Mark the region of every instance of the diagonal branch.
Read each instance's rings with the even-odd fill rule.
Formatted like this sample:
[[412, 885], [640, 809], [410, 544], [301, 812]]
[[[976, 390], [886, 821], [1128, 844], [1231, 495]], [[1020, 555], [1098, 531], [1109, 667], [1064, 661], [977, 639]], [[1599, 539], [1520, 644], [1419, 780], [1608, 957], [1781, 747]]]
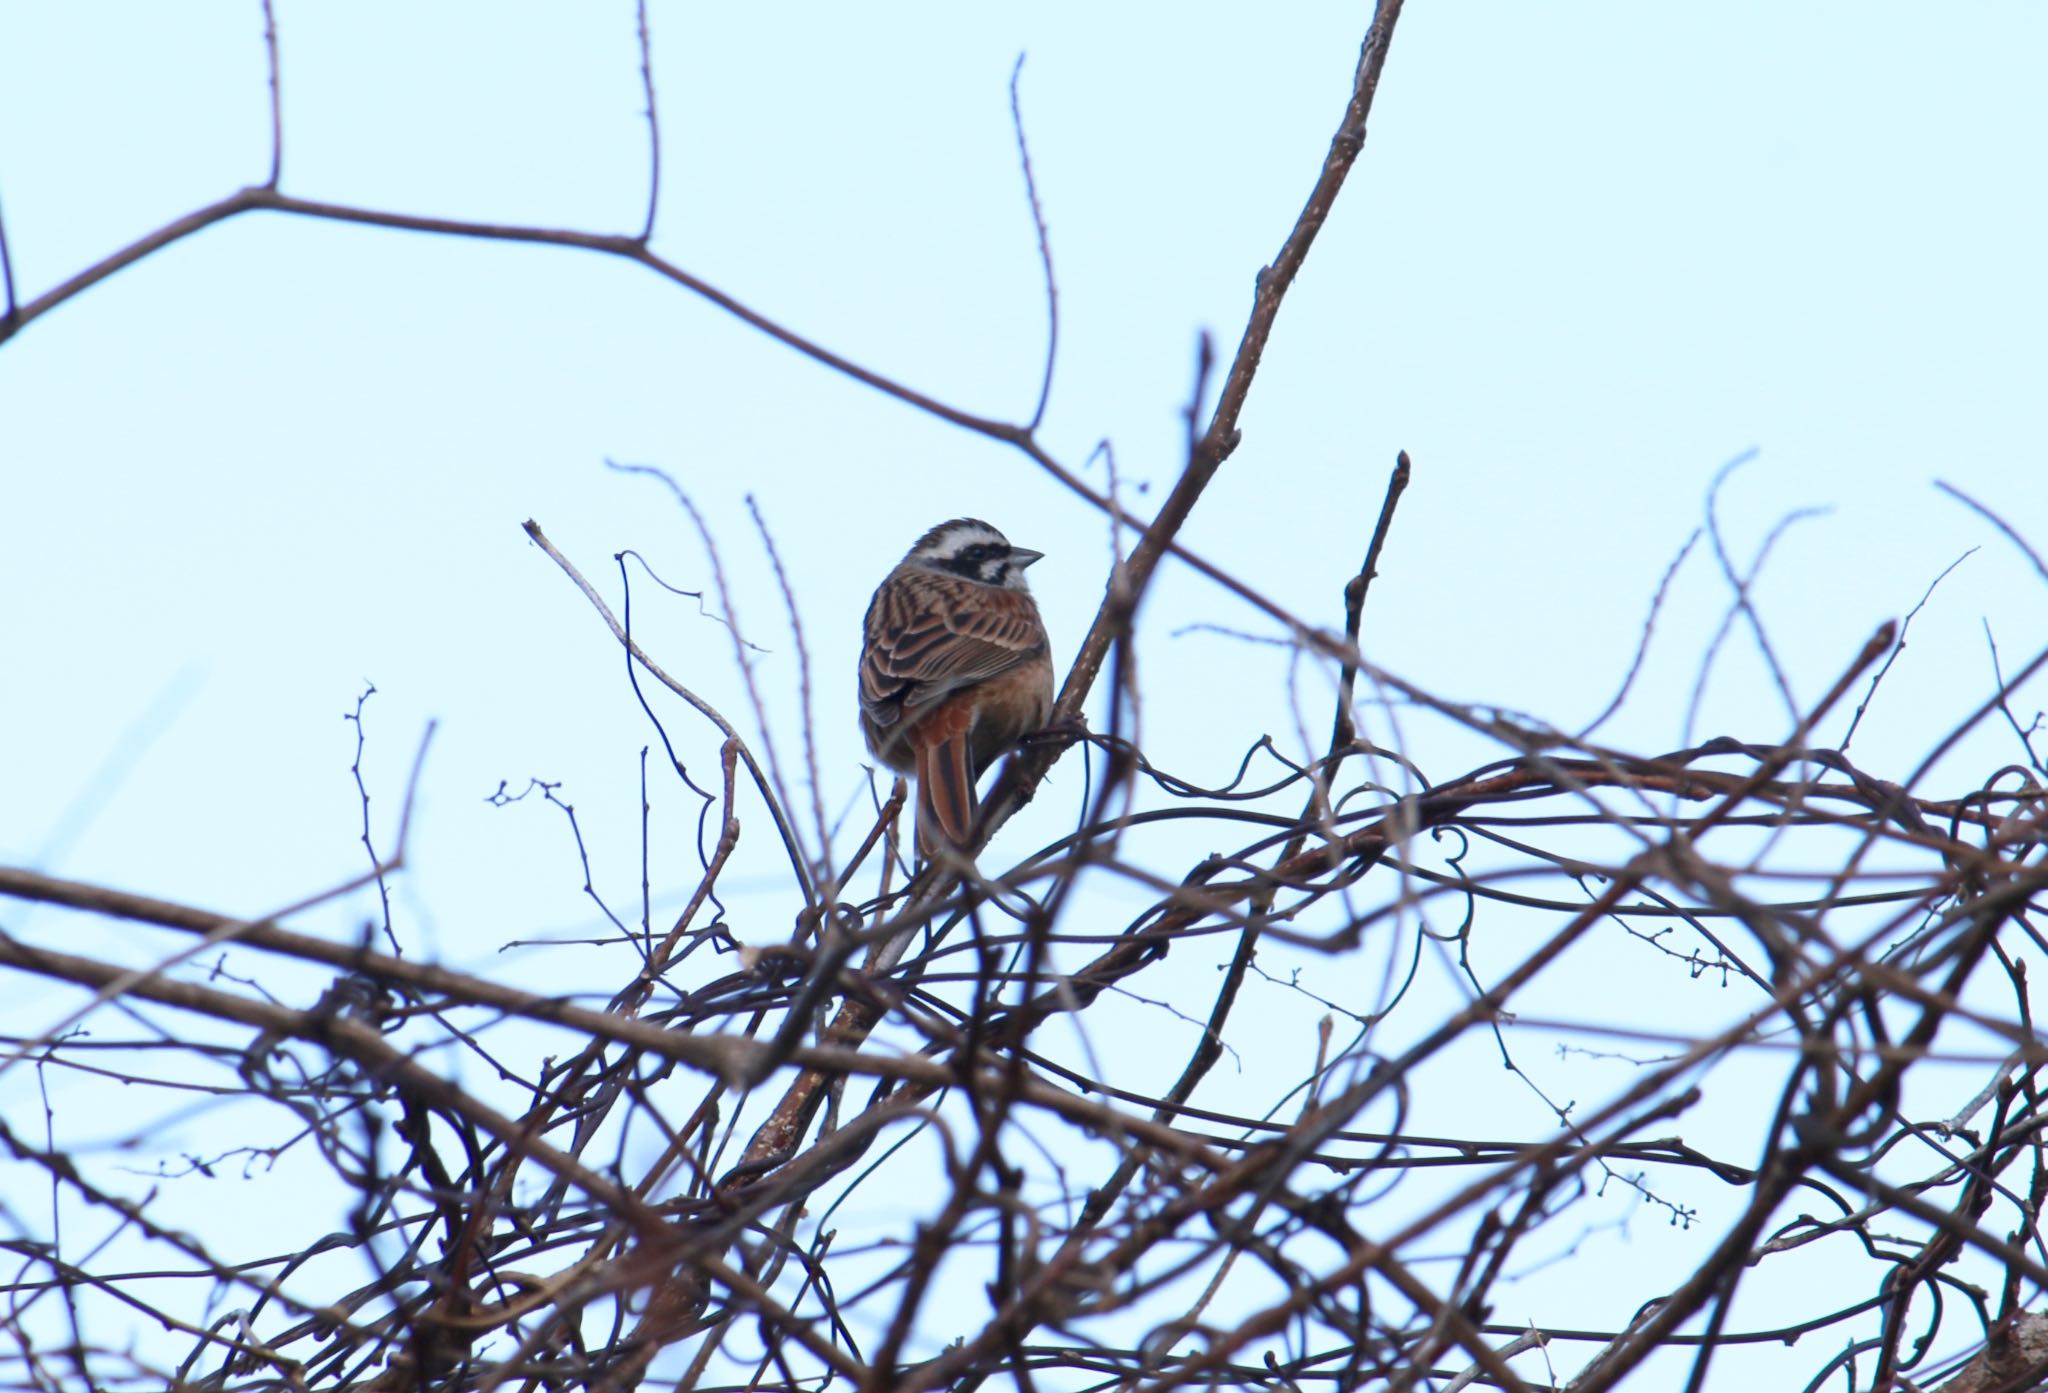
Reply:
[[[1054, 722], [1076, 718], [1117, 638], [1125, 632], [1158, 565], [1218, 469], [1242, 439], [1238, 424], [1285, 296], [1328, 217], [1343, 183], [1363, 147], [1367, 121], [1401, 8], [1401, 0], [1381, 0], [1364, 39], [1350, 97], [1311, 193], [1272, 263], [1259, 271], [1252, 309], [1208, 425], [1194, 445], [1181, 476], [1124, 564], [1112, 574], [1106, 595], [1055, 703]], [[1058, 754], [1056, 747], [1025, 751], [990, 794], [984, 826], [991, 832], [1019, 808]]]

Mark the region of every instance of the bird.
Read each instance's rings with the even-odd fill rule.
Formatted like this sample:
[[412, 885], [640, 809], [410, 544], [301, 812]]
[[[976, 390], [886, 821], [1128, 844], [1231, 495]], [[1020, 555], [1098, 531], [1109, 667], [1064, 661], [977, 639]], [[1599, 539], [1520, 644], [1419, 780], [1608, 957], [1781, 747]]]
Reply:
[[976, 785], [983, 772], [1019, 739], [1042, 728], [1052, 712], [1053, 682], [1049, 637], [1023, 573], [1044, 554], [1011, 544], [997, 528], [977, 518], [956, 518], [928, 529], [877, 587], [866, 613], [859, 676], [860, 720], [868, 748], [886, 767], [916, 777], [918, 845], [928, 858], [939, 840], [963, 848], [972, 834], [978, 803]]

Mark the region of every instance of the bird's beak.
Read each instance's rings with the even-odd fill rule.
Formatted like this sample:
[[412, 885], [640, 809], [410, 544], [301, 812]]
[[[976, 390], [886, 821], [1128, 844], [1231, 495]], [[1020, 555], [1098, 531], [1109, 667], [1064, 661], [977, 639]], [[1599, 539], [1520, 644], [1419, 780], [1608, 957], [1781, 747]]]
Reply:
[[1015, 567], [1021, 570], [1028, 567], [1042, 558], [1044, 554], [1034, 550], [1012, 546], [1010, 553], [1010, 560]]

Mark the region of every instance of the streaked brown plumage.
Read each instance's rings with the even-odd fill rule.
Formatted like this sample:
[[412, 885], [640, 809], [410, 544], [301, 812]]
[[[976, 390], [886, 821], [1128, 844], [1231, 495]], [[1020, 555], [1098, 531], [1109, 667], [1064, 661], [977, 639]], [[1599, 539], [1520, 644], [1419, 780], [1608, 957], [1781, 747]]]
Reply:
[[1021, 737], [1041, 728], [1050, 715], [1053, 693], [1048, 638], [1022, 572], [1042, 554], [1013, 546], [996, 529], [975, 519], [955, 519], [928, 530], [877, 589], [866, 614], [859, 672], [861, 723], [870, 750], [889, 768], [916, 776], [920, 846], [930, 852], [934, 835], [964, 846], [974, 829], [977, 781], [990, 764]]

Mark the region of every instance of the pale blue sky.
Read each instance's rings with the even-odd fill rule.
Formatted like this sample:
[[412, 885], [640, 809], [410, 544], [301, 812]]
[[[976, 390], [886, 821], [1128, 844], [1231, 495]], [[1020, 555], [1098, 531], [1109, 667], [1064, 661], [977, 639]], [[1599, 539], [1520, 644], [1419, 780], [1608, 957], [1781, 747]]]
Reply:
[[[624, 547], [693, 589], [708, 579], [693, 532], [657, 485], [606, 471], [605, 459], [662, 465], [692, 492], [716, 531], [771, 687], [792, 685], [792, 649], [742, 498], [758, 499], [798, 591], [817, 680], [823, 801], [836, 813], [865, 787], [848, 680], [869, 588], [926, 525], [965, 512], [1048, 554], [1032, 575], [1064, 661], [1101, 597], [1108, 534], [1093, 512], [1015, 454], [851, 385], [636, 267], [573, 251], [464, 242], [256, 214], [209, 230], [87, 292], [0, 348], [0, 859], [252, 915], [289, 903], [360, 868], [346, 713], [369, 678], [373, 817], [384, 840], [422, 727], [438, 718], [403, 901], [421, 952], [560, 982], [586, 970], [567, 954], [497, 956], [503, 941], [589, 931], [592, 919], [557, 818], [484, 806], [498, 780], [559, 779], [585, 819], [608, 895], [637, 901], [637, 751], [650, 737], [596, 616], [519, 529], [531, 516], [610, 594]], [[1873, 771], [1896, 778], [1990, 689], [1983, 620], [2015, 668], [2048, 641], [2048, 593], [2018, 551], [1931, 484], [1947, 478], [2048, 550], [2048, 211], [2042, 183], [2044, 7], [1519, 5], [1414, 1], [1402, 21], [1362, 157], [1281, 317], [1232, 457], [1182, 539], [1306, 618], [1336, 626], [1396, 449], [1417, 467], [1368, 615], [1368, 653], [1431, 691], [1578, 726], [1605, 703], [1629, 660], [1650, 594], [1724, 462], [1757, 451], [1723, 491], [1723, 523], [1745, 561], [1783, 514], [1828, 507], [1781, 538], [1756, 594], [1803, 700], [1962, 552], [1856, 741]], [[1343, 105], [1366, 11], [1355, 5], [765, 9], [651, 4], [664, 151], [659, 251], [833, 350], [970, 411], [1021, 419], [1035, 396], [1046, 335], [1039, 270], [1011, 137], [1007, 78], [1024, 51], [1023, 104], [1061, 288], [1061, 345], [1044, 442], [1072, 469], [1110, 439], [1130, 507], [1147, 514], [1177, 472], [1196, 335], [1234, 347], [1254, 283], [1301, 206]], [[281, 3], [287, 192], [420, 214], [637, 231], [648, 166], [631, 6], [300, 4]], [[185, 210], [265, 175], [268, 119], [257, 5], [76, 7], [0, 2], [0, 206], [24, 300]], [[1293, 749], [1284, 657], [1182, 626], [1273, 627], [1184, 569], [1165, 569], [1145, 615], [1146, 743], [1168, 768], [1219, 781], [1264, 731]], [[1728, 595], [1702, 552], [1681, 573], [1641, 690], [1606, 735], [1643, 751], [1678, 745], [1686, 696]], [[723, 630], [640, 587], [635, 619], [678, 674], [742, 717]], [[1710, 683], [1701, 732], [1775, 739], [1788, 721], [1744, 642]], [[1418, 721], [1407, 748], [1438, 779], [1496, 752]], [[1072, 819], [1081, 779], [1069, 763], [1013, 838]], [[0, 1003], [28, 1029], [60, 1010], [7, 979]], [[785, 907], [764, 895], [739, 934], [786, 936]], [[658, 798], [656, 834], [688, 839], [695, 810]], [[1328, 728], [1322, 686], [1301, 695], [1311, 732]], [[1976, 775], [2007, 758], [1974, 746], [1956, 766]], [[778, 700], [778, 746], [796, 750], [794, 708]], [[11, 932], [57, 921], [7, 907]]]

